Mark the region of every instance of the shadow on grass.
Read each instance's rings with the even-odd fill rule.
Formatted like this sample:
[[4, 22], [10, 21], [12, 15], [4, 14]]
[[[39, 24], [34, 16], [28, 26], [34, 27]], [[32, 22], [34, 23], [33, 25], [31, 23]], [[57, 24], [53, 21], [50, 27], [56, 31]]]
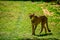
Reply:
[[[56, 38], [51, 38], [53, 37], [49, 38], [42, 38], [34, 37], [32, 38], [27, 38], [17, 39], [20, 40], [60, 40], [60, 39]], [[52, 35], [52, 33], [48, 33], [46, 34], [34, 35], [37, 36], [43, 36]]]
[[35, 35], [36, 36], [45, 36], [52, 35], [52, 33], [49, 33], [45, 34]]

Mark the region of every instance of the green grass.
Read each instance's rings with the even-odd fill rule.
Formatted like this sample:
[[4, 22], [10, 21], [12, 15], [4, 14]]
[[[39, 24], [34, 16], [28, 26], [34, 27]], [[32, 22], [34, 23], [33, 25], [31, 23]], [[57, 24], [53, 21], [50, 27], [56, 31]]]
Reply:
[[[15, 1], [0, 1], [0, 40], [19, 40], [28, 39], [26, 40], [30, 39], [37, 40], [37, 39], [46, 40], [50, 40], [48, 39], [53, 40], [55, 40], [60, 39], [60, 15], [59, 17], [60, 13], [60, 11], [59, 13], [60, 9], [60, 6], [56, 6], [58, 7], [52, 5], [49, 3], [47, 4], [43, 2], [34, 2], [34, 3], [27, 1], [28, 2], [18, 1], [13, 2]], [[51, 29], [52, 33], [52, 35], [43, 36], [35, 36], [31, 35], [32, 30], [31, 29], [31, 24], [29, 16], [29, 13], [35, 13], [37, 16], [42, 15], [43, 15], [43, 11], [42, 11], [41, 7], [43, 7], [47, 8], [50, 12], [54, 12], [53, 15], [54, 16], [47, 16], [48, 18], [49, 28]], [[38, 25], [38, 27], [36, 31], [36, 34], [38, 35], [40, 31], [40, 25]], [[44, 34], [44, 30], [43, 32], [40, 34]], [[42, 4], [44, 5], [41, 5]]]

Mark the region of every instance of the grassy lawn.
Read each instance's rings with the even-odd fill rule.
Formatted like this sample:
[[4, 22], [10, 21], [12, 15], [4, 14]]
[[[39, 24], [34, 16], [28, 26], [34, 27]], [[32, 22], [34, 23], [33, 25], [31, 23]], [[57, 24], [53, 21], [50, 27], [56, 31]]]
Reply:
[[[29, 1], [24, 1], [26, 2], [20, 1], [0, 1], [0, 40], [24, 40], [22, 39], [27, 40], [25, 39], [29, 40], [28, 39], [38, 40], [36, 39], [47, 40], [56, 40], [60, 39], [60, 6], [58, 5], [51, 5], [51, 3], [39, 2], [35, 2], [33, 3]], [[50, 30], [51, 28], [52, 34], [53, 35], [42, 36], [38, 36], [39, 35], [40, 29], [40, 25], [38, 25], [36, 32], [36, 34], [37, 36], [33, 36], [31, 33], [32, 32], [31, 27], [32, 29], [30, 20], [29, 15], [31, 13], [35, 13], [35, 15], [39, 16], [40, 15], [44, 15], [44, 14], [41, 7], [43, 7], [47, 9], [48, 9], [48, 11], [53, 13], [52, 16], [45, 15], [48, 17], [48, 23]], [[43, 32], [40, 34], [44, 34], [44, 30]]]

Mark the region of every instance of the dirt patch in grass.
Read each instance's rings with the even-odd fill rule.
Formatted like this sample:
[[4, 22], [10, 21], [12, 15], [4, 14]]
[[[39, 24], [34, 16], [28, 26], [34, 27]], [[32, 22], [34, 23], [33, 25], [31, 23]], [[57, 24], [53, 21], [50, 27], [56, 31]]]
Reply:
[[45, 8], [41, 7], [44, 13], [44, 15], [52, 16], [53, 14], [54, 13], [50, 12]]

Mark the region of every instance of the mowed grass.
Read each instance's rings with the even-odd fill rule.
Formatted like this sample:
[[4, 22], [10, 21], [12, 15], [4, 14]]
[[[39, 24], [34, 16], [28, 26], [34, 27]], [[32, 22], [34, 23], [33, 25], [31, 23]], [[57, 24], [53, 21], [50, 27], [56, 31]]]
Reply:
[[[29, 1], [24, 1], [26, 2], [22, 1], [0, 1], [0, 40], [21, 40], [26, 39], [24, 40], [28, 39], [26, 40], [30, 39], [37, 40], [37, 39], [46, 40], [55, 40], [60, 39], [60, 6], [52, 5], [50, 4], [52, 3], [38, 2], [33, 2], [33, 3]], [[38, 16], [40, 15], [44, 15], [44, 14], [41, 7], [47, 8], [50, 12], [53, 12], [52, 16], [45, 15], [48, 17], [48, 25], [51, 30], [52, 35], [42, 36], [34, 36], [32, 35], [32, 31], [31, 22], [29, 16], [30, 13], [33, 13]], [[41, 28], [40, 29], [41, 25], [38, 25], [36, 32], [36, 35], [39, 35], [40, 30]], [[44, 30], [43, 32], [40, 34], [44, 34]]]

